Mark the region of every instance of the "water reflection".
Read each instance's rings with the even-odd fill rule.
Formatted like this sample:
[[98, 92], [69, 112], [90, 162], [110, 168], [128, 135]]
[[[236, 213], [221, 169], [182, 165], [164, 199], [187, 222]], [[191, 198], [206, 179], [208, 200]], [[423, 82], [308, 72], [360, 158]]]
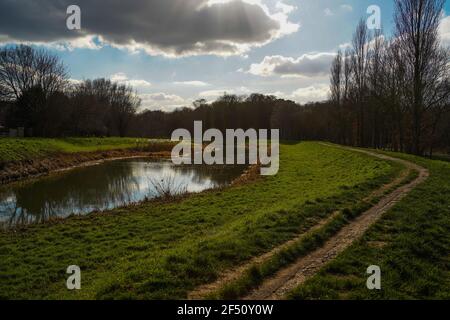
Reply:
[[60, 175], [52, 176], [21, 184], [0, 188], [0, 224], [7, 227], [22, 224], [44, 221], [52, 217], [66, 217], [72, 214], [85, 214], [97, 210], [111, 209], [155, 196], [154, 186], [148, 181], [152, 179], [163, 179], [168, 176], [174, 177], [175, 185], [184, 184], [188, 192], [196, 192], [225, 185], [229, 183], [242, 172], [243, 167], [221, 166], [174, 166], [170, 161], [158, 161], [146, 159], [128, 159], [107, 162], [96, 166], [75, 169]]

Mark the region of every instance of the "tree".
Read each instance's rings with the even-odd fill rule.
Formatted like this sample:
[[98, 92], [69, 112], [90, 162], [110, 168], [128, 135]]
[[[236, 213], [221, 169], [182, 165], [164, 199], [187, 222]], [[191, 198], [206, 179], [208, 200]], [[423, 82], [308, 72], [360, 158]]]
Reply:
[[384, 93], [382, 89], [382, 78], [383, 58], [386, 56], [385, 51], [385, 46], [384, 37], [381, 30], [377, 30], [374, 35], [374, 39], [369, 47], [369, 58], [367, 75], [368, 75], [367, 83], [369, 96], [367, 101], [369, 114], [367, 117], [370, 123], [371, 129], [369, 133], [370, 137], [369, 143], [371, 146], [378, 147], [381, 145], [381, 141], [382, 132], [381, 127], [383, 122], [384, 114], [382, 108], [382, 96]]
[[341, 104], [342, 88], [343, 76], [342, 78], [343, 67], [343, 63], [342, 52], [339, 50], [337, 54], [332, 63], [331, 70], [331, 75], [330, 79], [331, 83], [331, 101], [339, 105]]
[[339, 50], [337, 54], [332, 63], [331, 70], [331, 75], [330, 79], [331, 85], [330, 92], [331, 90], [331, 102], [336, 106], [337, 120], [338, 140], [339, 143], [343, 143], [344, 139], [343, 134], [344, 133], [343, 126], [344, 126], [342, 114], [342, 98], [344, 93], [343, 86], [344, 79], [343, 74], [343, 61], [342, 52]]
[[45, 50], [38, 50], [28, 46], [21, 45], [13, 47], [7, 47], [0, 49], [0, 97], [4, 100], [10, 101], [20, 98], [24, 92], [39, 86], [46, 97], [58, 91], [62, 91], [67, 84], [67, 73], [66, 68], [56, 55], [54, 55]]
[[130, 86], [113, 82], [102, 78], [93, 80], [86, 80], [80, 84], [75, 86], [71, 93], [74, 104], [74, 122], [76, 126], [75, 130], [77, 134], [114, 135], [125, 136], [129, 130], [129, 125], [141, 102], [137, 95]]
[[355, 96], [356, 100], [355, 101], [357, 110], [357, 146], [365, 146], [365, 124], [364, 126], [365, 118], [364, 109], [365, 101], [365, 97], [367, 86], [368, 54], [369, 35], [366, 23], [364, 20], [360, 20], [355, 33], [354, 33], [352, 42], [354, 51], [352, 57], [352, 69], [354, 74], [355, 88], [356, 92]]
[[115, 83], [110, 86], [110, 97], [111, 117], [119, 136], [123, 137], [127, 134], [128, 126], [132, 117], [136, 112], [141, 102], [140, 98], [138, 98], [131, 87], [124, 85], [120, 85]]
[[67, 73], [65, 67], [58, 57], [44, 50], [37, 50], [29, 46], [21, 45], [13, 47], [7, 47], [0, 49], [0, 98], [6, 101], [15, 102], [15, 107], [12, 109], [14, 125], [30, 127], [34, 128], [37, 134], [45, 134], [43, 130], [45, 123], [43, 123], [48, 107], [49, 98], [53, 95], [64, 90], [67, 84]]
[[395, 36], [401, 51], [401, 58], [406, 70], [404, 85], [405, 100], [410, 107], [412, 142], [411, 151], [415, 154], [422, 154], [424, 150], [423, 140], [426, 127], [425, 112], [443, 104], [450, 93], [445, 89], [449, 74], [448, 68], [449, 58], [448, 50], [441, 48], [438, 33], [444, 0], [396, 0], [395, 18], [396, 28]]

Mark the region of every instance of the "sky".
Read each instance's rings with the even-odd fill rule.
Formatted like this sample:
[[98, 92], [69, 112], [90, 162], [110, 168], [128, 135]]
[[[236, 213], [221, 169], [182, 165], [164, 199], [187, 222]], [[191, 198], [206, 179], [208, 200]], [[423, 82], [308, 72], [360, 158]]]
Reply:
[[[180, 107], [191, 106], [193, 101], [201, 98], [212, 101], [225, 93], [243, 95], [253, 93], [271, 94], [302, 103], [325, 100], [328, 96], [330, 64], [337, 50], [347, 48], [359, 19], [367, 20], [370, 16], [367, 11], [372, 4], [380, 8], [381, 22], [386, 34], [390, 35], [393, 28], [392, 18], [394, 5], [392, 0], [126, 0], [0, 0], [0, 45], [23, 43], [45, 47], [59, 55], [69, 69], [71, 80], [75, 82], [83, 80], [103, 77], [134, 86], [142, 101], [142, 109], [170, 111]], [[75, 4], [81, 9], [81, 30], [69, 30], [66, 25], [68, 17], [67, 7]], [[446, 1], [440, 32], [444, 43], [450, 45], [450, 0]]]

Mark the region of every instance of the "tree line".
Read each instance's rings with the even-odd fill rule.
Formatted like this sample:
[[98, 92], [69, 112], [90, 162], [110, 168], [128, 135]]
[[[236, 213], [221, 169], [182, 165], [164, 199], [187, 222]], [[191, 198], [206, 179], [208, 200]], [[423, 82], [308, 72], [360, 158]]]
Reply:
[[24, 45], [4, 47], [0, 49], [0, 89], [1, 113], [3, 120], [7, 127], [22, 127], [32, 129], [34, 136], [52, 137], [65, 136], [125, 136], [128, 132], [128, 126], [132, 117], [136, 114], [140, 101], [132, 87], [105, 79], [86, 80], [79, 83], [70, 82], [66, 67], [57, 56], [44, 49], [37, 49]]
[[444, 0], [395, 0], [394, 29], [390, 38], [386, 37], [381, 30], [370, 31], [363, 20], [358, 24], [350, 46], [344, 52], [338, 51], [330, 69], [330, 97], [327, 101], [303, 105], [273, 96], [254, 94], [247, 96], [225, 95], [210, 103], [204, 100], [195, 101], [192, 106], [169, 112], [145, 110], [139, 113], [140, 100], [132, 87], [105, 79], [86, 80], [75, 84], [70, 82], [67, 70], [58, 57], [44, 50], [21, 45], [0, 49], [0, 101], [0, 116], [7, 126], [33, 128], [33, 134], [39, 136], [127, 136], [168, 138], [175, 129], [182, 128], [193, 130], [194, 120], [202, 120], [204, 129], [280, 129], [280, 138], [287, 140], [326, 140], [342, 144], [365, 147], [381, 148], [418, 154], [433, 153], [434, 150], [450, 152], [450, 50], [442, 46], [438, 31], [442, 15]]
[[449, 146], [450, 65], [450, 50], [442, 46], [439, 36], [439, 27], [445, 0], [395, 0], [395, 28], [390, 39], [386, 38], [381, 31], [370, 32], [362, 20], [353, 36], [352, 46], [343, 53], [338, 51], [331, 68], [331, 100], [330, 120], [335, 129], [328, 138], [339, 143], [366, 147], [385, 148], [417, 154], [432, 153], [435, 148], [444, 148]]

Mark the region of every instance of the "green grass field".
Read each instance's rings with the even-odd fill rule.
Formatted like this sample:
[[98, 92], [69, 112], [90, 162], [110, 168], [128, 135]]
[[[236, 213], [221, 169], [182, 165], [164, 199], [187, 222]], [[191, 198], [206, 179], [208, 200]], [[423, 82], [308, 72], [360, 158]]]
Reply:
[[144, 141], [143, 139], [129, 138], [74, 138], [54, 139], [32, 138], [21, 139], [7, 138], [0, 138], [0, 162], [4, 162], [26, 160], [46, 157], [56, 153], [66, 153], [87, 152], [105, 150], [129, 148], [135, 147], [140, 142]]
[[[278, 175], [262, 179], [254, 183], [192, 195], [174, 203], [146, 203], [133, 207], [114, 210], [110, 213], [70, 218], [63, 222], [31, 226], [23, 231], [0, 232], [0, 298], [111, 299], [128, 299], [185, 298], [188, 292], [197, 286], [214, 280], [221, 271], [261, 254], [307, 230], [315, 224], [337, 210], [351, 211], [357, 199], [361, 199], [383, 184], [393, 179], [402, 168], [397, 165], [362, 154], [329, 147], [315, 143], [281, 144], [281, 161]], [[69, 265], [81, 266], [82, 278], [82, 289], [75, 292], [66, 289], [65, 282], [68, 276], [65, 272]]]
[[[450, 163], [425, 159], [401, 154], [388, 153], [391, 155], [411, 161], [428, 168], [430, 172], [430, 178], [415, 189], [384, 216], [380, 221], [370, 228], [361, 240], [355, 243], [336, 259], [303, 285], [292, 292], [289, 297], [296, 299], [450, 299]], [[381, 290], [368, 290], [365, 285], [368, 276], [365, 272], [369, 265], [378, 265], [381, 269]]]

